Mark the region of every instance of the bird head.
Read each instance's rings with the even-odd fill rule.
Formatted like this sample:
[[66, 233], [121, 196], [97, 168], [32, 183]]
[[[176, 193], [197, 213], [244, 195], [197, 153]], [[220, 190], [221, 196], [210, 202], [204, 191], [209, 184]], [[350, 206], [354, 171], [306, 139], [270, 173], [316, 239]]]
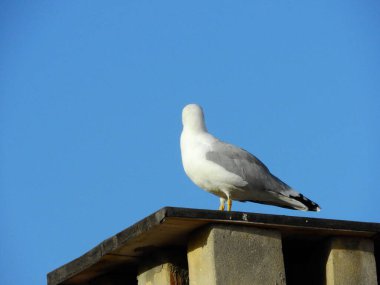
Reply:
[[205, 124], [204, 118], [204, 114], [201, 106], [200, 106], [196, 104], [187, 104], [189, 105], [185, 106], [182, 112], [182, 121], [184, 130], [199, 131], [207, 131]]

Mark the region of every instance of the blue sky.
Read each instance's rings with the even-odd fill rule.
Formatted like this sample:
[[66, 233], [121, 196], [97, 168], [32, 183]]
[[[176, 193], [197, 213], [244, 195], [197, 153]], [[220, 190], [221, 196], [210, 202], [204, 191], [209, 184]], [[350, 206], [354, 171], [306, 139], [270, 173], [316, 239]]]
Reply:
[[184, 174], [181, 163], [179, 145], [182, 108], [189, 103], [197, 103], [203, 106], [209, 131], [223, 140], [241, 146], [259, 157], [275, 175], [321, 205], [321, 213], [308, 213], [249, 203], [235, 203], [233, 210], [275, 214], [379, 222], [380, 214], [378, 202], [380, 198], [378, 183], [380, 155], [379, 147], [380, 101], [380, 2], [374, 1], [91, 1], [1, 1], [0, 7], [0, 226], [2, 230], [0, 248], [0, 284], [44, 284], [47, 273], [82, 254], [103, 240], [164, 206], [216, 209], [219, 202], [217, 198], [197, 188]]

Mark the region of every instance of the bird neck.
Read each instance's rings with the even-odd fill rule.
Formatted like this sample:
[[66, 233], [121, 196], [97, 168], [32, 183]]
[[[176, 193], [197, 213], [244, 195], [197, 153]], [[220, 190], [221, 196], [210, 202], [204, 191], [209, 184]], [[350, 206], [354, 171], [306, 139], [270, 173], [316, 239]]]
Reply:
[[194, 118], [189, 122], [187, 122], [184, 126], [183, 130], [188, 132], [197, 133], [207, 133], [207, 129], [204, 122], [205, 121], [200, 118]]

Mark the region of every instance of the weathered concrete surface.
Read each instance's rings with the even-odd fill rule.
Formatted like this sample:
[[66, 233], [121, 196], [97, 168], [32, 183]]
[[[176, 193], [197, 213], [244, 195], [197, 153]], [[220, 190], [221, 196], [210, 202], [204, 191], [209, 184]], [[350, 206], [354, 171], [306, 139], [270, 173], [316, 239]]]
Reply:
[[188, 276], [188, 272], [186, 258], [186, 252], [169, 250], [170, 251], [160, 251], [150, 255], [145, 258], [146, 262], [140, 266], [137, 278], [139, 285], [189, 285]]
[[326, 285], [377, 285], [376, 264], [374, 254], [374, 245], [371, 239], [339, 237], [335, 237], [330, 240], [328, 251], [328, 256], [326, 266]]
[[282, 285], [286, 284], [282, 250], [281, 236], [278, 231], [261, 229], [250, 227], [231, 225], [219, 225], [208, 226], [193, 235], [190, 239], [188, 247], [188, 257], [189, 277], [190, 285], [246, 285], [266, 285]]

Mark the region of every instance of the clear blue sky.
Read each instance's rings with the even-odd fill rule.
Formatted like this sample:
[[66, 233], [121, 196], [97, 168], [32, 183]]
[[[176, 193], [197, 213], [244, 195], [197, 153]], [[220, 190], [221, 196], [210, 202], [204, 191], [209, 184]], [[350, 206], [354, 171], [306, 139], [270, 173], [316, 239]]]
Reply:
[[199, 189], [185, 176], [181, 164], [179, 142], [182, 108], [190, 102], [203, 105], [209, 131], [223, 140], [240, 146], [255, 154], [280, 178], [322, 206], [321, 213], [306, 213], [249, 203], [234, 203], [234, 210], [265, 213], [380, 222], [380, 192], [378, 181], [380, 173], [380, 3], [376, 1], [92, 1], [1, 1], [0, 6], [0, 250], [0, 284], [44, 284], [48, 272], [79, 256], [105, 239], [164, 206], [217, 209], [219, 199]]

